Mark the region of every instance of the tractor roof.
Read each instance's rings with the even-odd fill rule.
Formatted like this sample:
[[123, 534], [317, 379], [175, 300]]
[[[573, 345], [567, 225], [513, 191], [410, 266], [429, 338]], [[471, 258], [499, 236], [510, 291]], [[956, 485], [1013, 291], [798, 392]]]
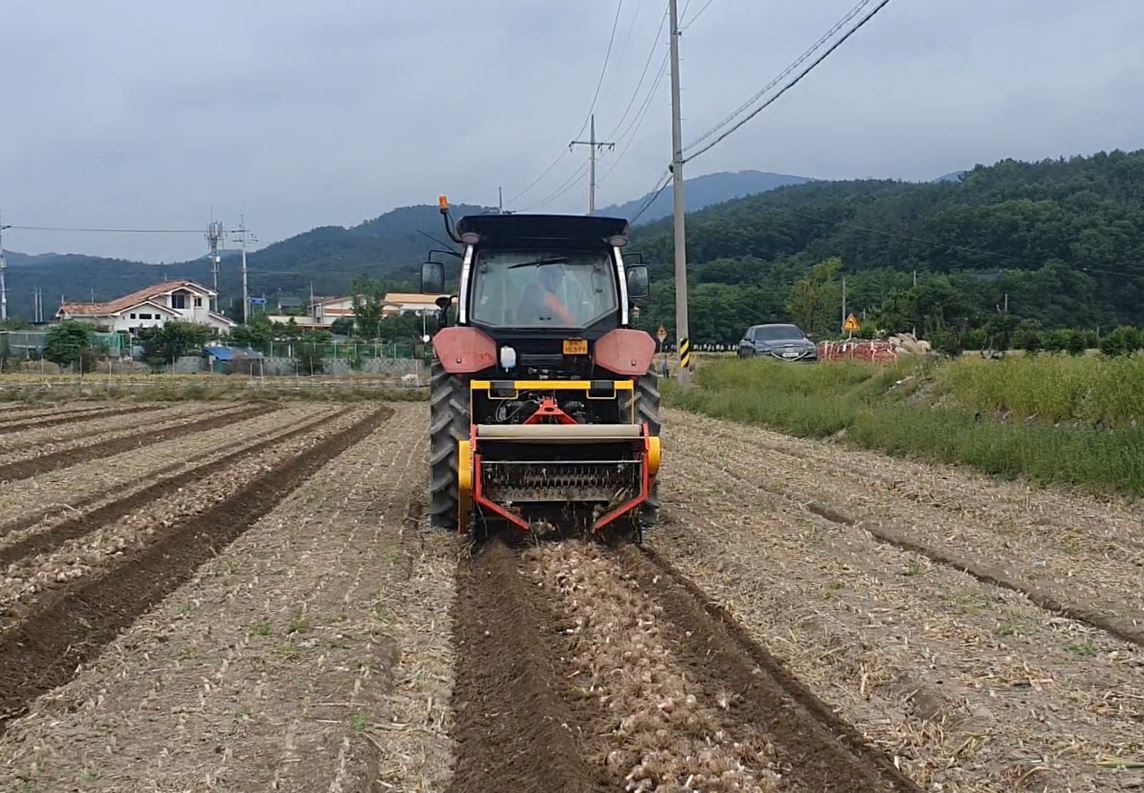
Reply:
[[561, 247], [611, 245], [614, 237], [622, 237], [626, 243], [628, 235], [628, 223], [625, 219], [593, 216], [507, 214], [491, 215], [466, 215], [457, 222], [458, 237], [470, 232], [478, 235], [480, 244], [502, 247], [516, 245], [531, 247], [538, 246], [552, 246]]

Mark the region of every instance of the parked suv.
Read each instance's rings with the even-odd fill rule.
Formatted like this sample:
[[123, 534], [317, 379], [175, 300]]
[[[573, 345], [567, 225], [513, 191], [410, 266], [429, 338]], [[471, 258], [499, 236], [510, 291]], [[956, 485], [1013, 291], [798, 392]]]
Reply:
[[757, 356], [768, 356], [779, 360], [812, 362], [817, 361], [817, 346], [797, 326], [790, 324], [766, 324], [749, 327], [739, 345], [738, 354], [741, 359]]

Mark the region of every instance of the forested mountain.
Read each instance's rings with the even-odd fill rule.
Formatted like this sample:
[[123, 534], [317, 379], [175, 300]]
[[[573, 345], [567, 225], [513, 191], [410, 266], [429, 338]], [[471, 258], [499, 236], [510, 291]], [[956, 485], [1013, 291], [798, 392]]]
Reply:
[[[960, 331], [975, 327], [1035, 323], [1048, 327], [1108, 328], [1121, 323], [1144, 324], [1144, 152], [1115, 152], [1026, 164], [1009, 160], [967, 171], [960, 180], [920, 184], [885, 181], [819, 182], [789, 187], [708, 208], [687, 218], [691, 335], [694, 342], [733, 342], [748, 324], [794, 318], [813, 325], [818, 334], [837, 332], [841, 314], [841, 278], [846, 278], [847, 306], [889, 330]], [[633, 244], [653, 265], [655, 297], [643, 320], [649, 326], [671, 322], [674, 314], [671, 279], [672, 239], [668, 220], [638, 230]], [[814, 284], [804, 280], [813, 265], [836, 257], [841, 262], [836, 277], [820, 267]], [[811, 316], [797, 304], [809, 288], [819, 296]]]
[[[736, 172], [720, 172], [685, 179], [685, 204], [687, 212], [694, 212], [711, 205], [742, 197], [766, 192], [783, 186], [807, 183], [812, 180], [805, 177], [749, 170]], [[670, 189], [662, 192], [643, 213], [637, 222], [646, 224], [671, 215], [673, 211], [673, 198]], [[627, 218], [635, 216], [652, 197], [651, 192], [637, 199], [622, 204], [609, 206], [598, 211], [600, 215]]]
[[[846, 280], [847, 308], [867, 317], [867, 324], [891, 330], [915, 328], [924, 333], [961, 333], [972, 328], [1011, 328], [1020, 323], [1102, 330], [1124, 323], [1144, 325], [1144, 152], [1116, 152], [1026, 164], [1010, 160], [964, 172], [958, 179], [919, 184], [890, 181], [808, 182], [712, 206], [688, 216], [691, 338], [696, 343], [734, 342], [750, 323], [795, 319], [820, 336], [838, 331], [842, 309], [841, 280]], [[390, 288], [415, 284], [417, 264], [435, 243], [422, 234], [445, 236], [436, 206], [400, 208], [354, 227], [323, 227], [272, 245], [249, 256], [251, 294], [305, 296], [312, 284], [317, 294], [343, 294], [358, 275], [385, 280]], [[46, 311], [52, 314], [62, 292], [70, 299], [107, 299], [165, 278], [187, 277], [210, 283], [206, 260], [161, 266], [79, 256], [24, 257], [9, 252], [9, 304], [15, 316], [30, 317], [33, 286], [43, 287]], [[669, 219], [636, 228], [631, 250], [640, 250], [653, 268], [653, 298], [640, 320], [647, 327], [673, 324], [672, 241]], [[237, 262], [232, 256], [223, 262], [221, 284], [225, 306], [240, 290]], [[455, 215], [483, 211], [479, 206], [457, 206]]]
[[[435, 204], [399, 208], [353, 227], [330, 226], [317, 228], [274, 244], [248, 255], [249, 287], [251, 295], [264, 295], [272, 302], [280, 296], [305, 296], [312, 286], [318, 295], [344, 294], [354, 279], [364, 276], [412, 286], [419, 264], [431, 247], [440, 247], [420, 231], [442, 240], [446, 236], [439, 211]], [[16, 317], [31, 318], [33, 289], [43, 288], [45, 314], [53, 315], [62, 294], [70, 300], [106, 300], [169, 278], [187, 278], [210, 285], [210, 266], [206, 259], [160, 265], [71, 254], [43, 254], [35, 257], [7, 251], [10, 313]], [[220, 267], [221, 304], [227, 308], [242, 291], [237, 253], [227, 252]], [[489, 210], [472, 204], [454, 206], [456, 216]]]

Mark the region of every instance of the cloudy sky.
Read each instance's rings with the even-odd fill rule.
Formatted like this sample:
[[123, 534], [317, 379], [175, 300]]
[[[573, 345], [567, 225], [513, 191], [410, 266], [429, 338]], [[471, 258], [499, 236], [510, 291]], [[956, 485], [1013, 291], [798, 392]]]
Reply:
[[[440, 192], [457, 201], [496, 204], [498, 185], [513, 199], [553, 162], [583, 125], [603, 63], [618, 0], [198, 0], [194, 3], [133, 0], [1, 0], [0, 7], [0, 203], [4, 222], [18, 225], [199, 229], [213, 216], [235, 226], [241, 212], [265, 244], [321, 224], [351, 225], [399, 205], [433, 202]], [[823, 178], [884, 177], [921, 180], [1004, 157], [1031, 159], [1144, 145], [1144, 2], [1133, 0], [896, 0], [803, 82], [727, 141], [689, 165], [688, 176], [722, 170], [759, 169]], [[696, 138], [760, 89], [854, 5], [853, 0], [683, 0], [682, 73], [685, 141]], [[667, 78], [660, 81], [643, 117], [636, 116], [667, 52], [662, 0], [623, 0], [611, 56], [596, 109], [599, 134], [618, 136], [618, 147], [600, 163], [599, 204], [631, 199], [652, 188], [670, 156]], [[12, 230], [6, 232], [5, 247], [28, 252], [69, 251], [173, 261], [202, 254], [201, 235], [117, 235]], [[565, 154], [536, 186], [509, 206], [524, 211], [570, 185], [542, 206], [545, 211], [584, 211], [587, 184], [569, 179], [587, 154]], [[627, 117], [623, 116], [650, 54], [651, 66]]]

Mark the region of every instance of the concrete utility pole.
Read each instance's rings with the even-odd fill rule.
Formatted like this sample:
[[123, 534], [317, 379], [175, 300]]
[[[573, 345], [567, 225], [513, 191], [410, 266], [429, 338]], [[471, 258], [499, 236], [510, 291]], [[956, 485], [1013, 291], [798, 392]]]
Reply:
[[672, 127], [672, 171], [674, 206], [674, 252], [676, 299], [676, 333], [678, 341], [678, 381], [683, 387], [689, 383], [690, 347], [688, 322], [684, 187], [680, 95], [679, 54], [679, 26], [677, 0], [669, 0], [670, 28], [671, 99]]
[[842, 302], [841, 325], [844, 329], [848, 317], [846, 305], [847, 294], [846, 279], [844, 275], [842, 278]]
[[589, 147], [589, 215], [595, 215], [596, 167], [596, 159], [597, 151], [601, 151], [606, 148], [612, 150], [616, 147], [614, 142], [600, 142], [596, 140], [594, 113], [590, 118], [590, 137], [588, 141], [572, 141], [569, 145], [570, 150], [577, 145], [585, 145]]
[[6, 272], [6, 262], [4, 257], [3, 238], [3, 230], [10, 227], [6, 226], [2, 223], [2, 217], [0, 217], [0, 321], [4, 321], [8, 320], [7, 305]]
[[245, 227], [244, 215], [240, 215], [240, 228], [234, 230], [240, 244], [241, 254], [241, 272], [243, 308], [242, 313], [243, 325], [248, 324], [249, 310], [248, 280], [247, 273], [247, 240], [257, 242], [257, 238]]
[[209, 223], [206, 238], [208, 243], [212, 277], [212, 286], [216, 296], [216, 311], [218, 308], [219, 283], [218, 285], [220, 257], [219, 252], [224, 234], [223, 223], [213, 220]]

